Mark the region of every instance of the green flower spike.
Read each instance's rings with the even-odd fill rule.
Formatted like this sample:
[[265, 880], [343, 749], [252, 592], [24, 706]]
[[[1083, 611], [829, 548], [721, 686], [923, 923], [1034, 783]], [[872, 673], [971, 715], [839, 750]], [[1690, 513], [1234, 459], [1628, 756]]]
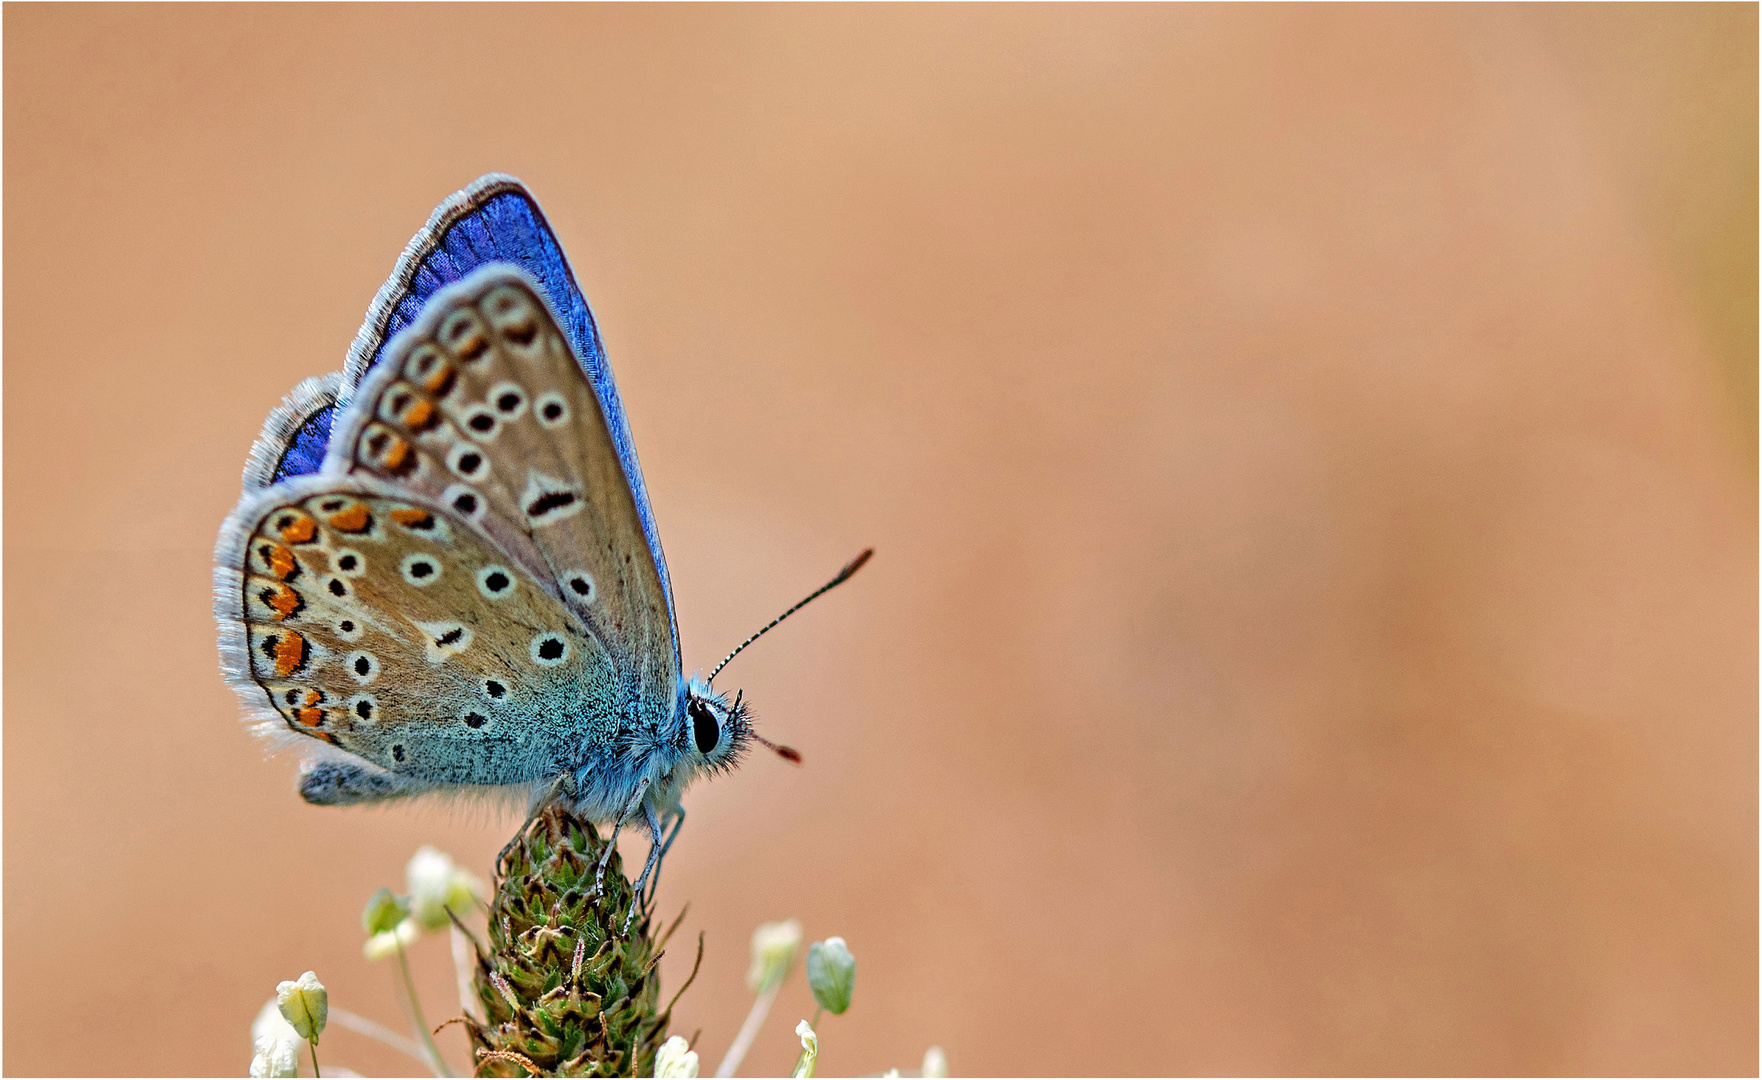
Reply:
[[[466, 1018], [479, 1076], [654, 1076], [672, 1005], [662, 1008], [657, 963], [667, 936], [652, 937], [651, 916], [624, 876], [619, 855], [613, 853], [600, 892], [594, 890], [595, 865], [605, 847], [594, 826], [554, 801], [535, 814], [498, 858], [496, 887], [488, 915], [488, 944], [478, 946], [475, 990], [485, 1019]], [[631, 919], [631, 934], [622, 934], [627, 917]]]

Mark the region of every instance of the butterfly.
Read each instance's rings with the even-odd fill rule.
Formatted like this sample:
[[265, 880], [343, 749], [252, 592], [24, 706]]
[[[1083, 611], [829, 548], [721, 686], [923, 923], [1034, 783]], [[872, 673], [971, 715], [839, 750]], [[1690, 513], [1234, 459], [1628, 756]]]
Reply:
[[308, 803], [347, 806], [443, 791], [558, 792], [592, 822], [643, 826], [655, 842], [636, 888], [640, 892], [685, 819], [680, 797], [695, 777], [731, 769], [755, 740], [796, 762], [800, 756], [755, 734], [743, 697], [717, 693], [710, 684], [725, 663], [788, 615], [856, 572], [870, 552], [742, 644], [705, 678], [683, 675], [670, 580], [623, 409], [591, 311], [535, 198], [513, 177], [491, 173], [444, 201], [410, 243], [372, 305], [340, 373], [303, 382], [273, 411], [247, 459], [242, 499], [219, 531], [214, 581], [222, 669], [260, 734], [310, 747], [298, 784]]

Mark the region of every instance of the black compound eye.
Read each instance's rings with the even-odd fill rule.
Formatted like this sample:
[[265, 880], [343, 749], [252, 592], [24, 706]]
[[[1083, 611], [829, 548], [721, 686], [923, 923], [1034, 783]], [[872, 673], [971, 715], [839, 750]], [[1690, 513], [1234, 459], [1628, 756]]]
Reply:
[[693, 724], [694, 740], [699, 753], [707, 756], [716, 746], [720, 737], [720, 731], [708, 707], [694, 699], [687, 708]]

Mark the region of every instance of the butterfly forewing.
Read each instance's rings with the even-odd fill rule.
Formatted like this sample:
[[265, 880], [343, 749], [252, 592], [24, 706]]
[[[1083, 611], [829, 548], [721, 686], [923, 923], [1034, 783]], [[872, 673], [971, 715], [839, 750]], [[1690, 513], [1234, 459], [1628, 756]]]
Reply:
[[511, 267], [492, 267], [478, 272], [432, 299], [422, 318], [400, 337], [362, 386], [331, 452], [338, 464], [410, 490], [480, 529], [575, 614], [629, 677], [638, 700], [669, 702], [679, 674], [665, 592], [601, 407], [549, 310], [529, 278]]
[[567, 770], [594, 715], [613, 727], [617, 720], [597, 704], [615, 694], [612, 660], [554, 597], [468, 523], [423, 500], [369, 481], [316, 477], [271, 491], [241, 524], [245, 542], [230, 558], [249, 677], [289, 729], [339, 747], [391, 772], [435, 783], [502, 784], [526, 781]]

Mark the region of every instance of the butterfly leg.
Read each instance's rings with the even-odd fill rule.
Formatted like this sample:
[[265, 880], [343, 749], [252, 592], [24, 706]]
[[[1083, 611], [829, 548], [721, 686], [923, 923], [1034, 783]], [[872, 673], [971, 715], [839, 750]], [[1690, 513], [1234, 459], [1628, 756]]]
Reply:
[[602, 893], [603, 877], [610, 858], [616, 847], [616, 841], [624, 823], [635, 811], [640, 804], [651, 781], [646, 777], [639, 780], [633, 795], [614, 823], [612, 833], [604, 849], [596, 867], [594, 883], [594, 894], [597, 898]]
[[627, 915], [623, 931], [626, 935], [637, 911], [648, 906], [648, 898], [644, 892], [644, 885], [658, 879], [658, 867], [665, 848], [660, 839], [664, 830], [652, 805], [644, 805], [647, 826], [651, 835], [651, 847], [644, 869], [634, 885], [634, 900]]
[[652, 904], [653, 895], [658, 889], [658, 881], [660, 870], [668, 853], [682, 826], [685, 815], [683, 808], [679, 807], [674, 810], [671, 829], [665, 841], [660, 847], [660, 857], [656, 865], [654, 874], [649, 883], [649, 894], [647, 902]]

